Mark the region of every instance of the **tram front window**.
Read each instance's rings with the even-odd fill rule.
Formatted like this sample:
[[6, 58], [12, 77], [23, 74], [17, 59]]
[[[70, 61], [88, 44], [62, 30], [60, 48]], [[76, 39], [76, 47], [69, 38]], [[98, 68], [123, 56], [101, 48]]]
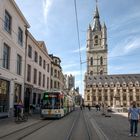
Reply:
[[45, 99], [43, 101], [43, 108], [46, 109], [59, 109], [60, 107], [60, 99], [56, 96], [58, 95], [53, 95], [49, 96], [51, 95], [46, 95]]

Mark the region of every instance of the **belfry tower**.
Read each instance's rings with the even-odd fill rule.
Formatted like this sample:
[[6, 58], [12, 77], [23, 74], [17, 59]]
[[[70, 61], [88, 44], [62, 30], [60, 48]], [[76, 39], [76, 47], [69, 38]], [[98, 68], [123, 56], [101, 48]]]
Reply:
[[87, 44], [86, 48], [87, 60], [87, 75], [94, 75], [92, 76], [101, 75], [107, 75], [108, 71], [107, 73], [107, 29], [105, 23], [102, 25], [101, 26], [100, 19], [97, 3], [96, 2], [96, 7], [93, 19], [93, 21], [90, 25], [89, 23], [89, 27], [87, 31]]

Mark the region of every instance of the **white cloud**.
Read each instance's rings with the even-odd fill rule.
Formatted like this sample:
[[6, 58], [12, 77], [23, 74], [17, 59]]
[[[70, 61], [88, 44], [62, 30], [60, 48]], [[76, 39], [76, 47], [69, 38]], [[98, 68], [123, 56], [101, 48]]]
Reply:
[[[84, 46], [80, 48], [80, 51], [85, 51], [86, 49], [86, 47]], [[76, 53], [79, 52], [79, 49], [77, 49], [72, 52]]]
[[139, 37], [136, 38], [128, 37], [123, 43], [121, 42], [116, 45], [113, 50], [109, 53], [109, 57], [113, 57], [125, 55], [131, 53], [133, 51], [137, 51], [135, 50], [140, 49], [140, 44]]
[[54, 0], [43, 0], [43, 11], [45, 23], [47, 21], [48, 15], [52, 5], [53, 1]]

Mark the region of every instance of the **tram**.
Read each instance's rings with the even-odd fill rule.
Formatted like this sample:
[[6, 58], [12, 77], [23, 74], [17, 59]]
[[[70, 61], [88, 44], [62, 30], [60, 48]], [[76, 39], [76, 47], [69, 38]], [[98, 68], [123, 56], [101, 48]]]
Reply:
[[57, 91], [53, 90], [55, 91], [47, 91], [43, 93], [43, 96], [41, 108], [41, 117], [44, 118], [60, 118], [64, 116], [74, 110], [74, 102], [72, 97], [68, 95], [63, 91], [55, 90]]

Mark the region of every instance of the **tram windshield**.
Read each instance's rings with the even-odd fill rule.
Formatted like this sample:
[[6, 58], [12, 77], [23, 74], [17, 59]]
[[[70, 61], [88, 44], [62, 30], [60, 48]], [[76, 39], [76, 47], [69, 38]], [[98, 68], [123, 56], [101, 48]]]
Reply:
[[61, 97], [60, 99], [60, 94], [58, 93], [53, 93], [47, 94], [49, 93], [44, 93], [43, 101], [43, 105], [42, 108], [47, 109], [58, 109], [63, 106], [63, 103]]

